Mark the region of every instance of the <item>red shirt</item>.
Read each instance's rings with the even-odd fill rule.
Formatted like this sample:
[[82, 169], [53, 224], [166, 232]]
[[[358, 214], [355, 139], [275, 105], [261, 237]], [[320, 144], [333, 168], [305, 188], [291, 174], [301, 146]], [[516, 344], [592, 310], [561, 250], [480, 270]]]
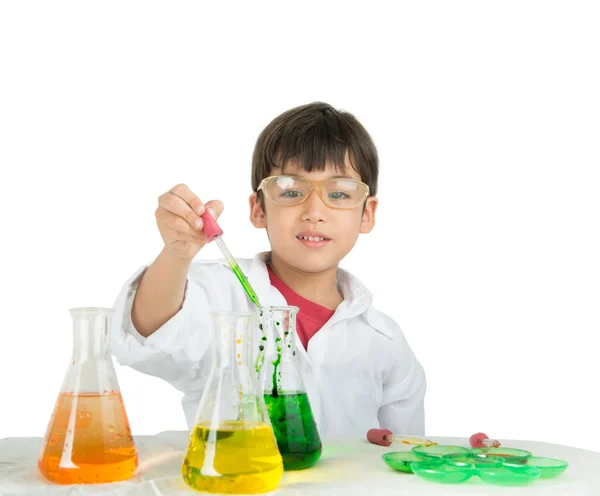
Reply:
[[300, 309], [297, 316], [296, 329], [297, 335], [306, 350], [309, 340], [314, 336], [333, 315], [335, 311], [315, 303], [299, 295], [282, 282], [274, 273], [271, 269], [269, 263], [267, 265], [270, 281], [273, 286], [280, 291], [289, 306], [296, 306]]

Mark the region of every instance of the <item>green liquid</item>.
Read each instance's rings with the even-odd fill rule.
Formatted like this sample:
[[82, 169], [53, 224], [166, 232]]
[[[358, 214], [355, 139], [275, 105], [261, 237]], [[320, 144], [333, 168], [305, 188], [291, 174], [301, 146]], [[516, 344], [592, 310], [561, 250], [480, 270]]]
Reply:
[[[281, 362], [281, 347], [277, 344], [277, 357], [275, 361], [271, 362], [274, 367], [272, 377], [272, 382], [273, 386], [271, 395], [275, 398], [278, 396], [277, 383], [277, 368]], [[276, 343], [280, 342], [282, 338], [276, 338]]]
[[309, 402], [307, 394], [298, 392], [280, 392], [275, 396], [271, 394], [264, 394], [265, 402], [280, 452], [282, 456], [285, 470], [299, 470], [311, 467], [319, 460], [322, 450], [321, 441]]
[[243, 273], [240, 267], [236, 264], [230, 264], [233, 271], [242, 285], [248, 295], [254, 304], [258, 307], [260, 307], [259, 299], [257, 295]]

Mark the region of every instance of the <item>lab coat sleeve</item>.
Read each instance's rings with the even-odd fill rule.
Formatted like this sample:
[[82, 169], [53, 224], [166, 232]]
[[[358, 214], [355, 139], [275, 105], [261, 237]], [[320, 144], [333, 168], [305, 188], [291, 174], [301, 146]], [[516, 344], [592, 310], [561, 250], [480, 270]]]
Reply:
[[391, 369], [384, 380], [382, 400], [378, 414], [378, 418], [381, 428], [389, 429], [395, 434], [420, 436], [425, 435], [425, 422], [424, 399], [426, 391], [426, 378], [423, 368], [410, 348], [400, 328], [394, 323], [394, 338], [390, 347]]
[[183, 392], [201, 387], [199, 380], [207, 375], [207, 362], [206, 358], [212, 338], [209, 312], [211, 302], [205, 289], [218, 278], [208, 270], [202, 271], [203, 281], [188, 274], [182, 308], [174, 316], [147, 338], [143, 337], [135, 328], [131, 318], [131, 310], [139, 283], [148, 266], [143, 266], [137, 270], [123, 286], [113, 306], [113, 316], [110, 336], [111, 351], [119, 364], [131, 367], [140, 372], [161, 378]]

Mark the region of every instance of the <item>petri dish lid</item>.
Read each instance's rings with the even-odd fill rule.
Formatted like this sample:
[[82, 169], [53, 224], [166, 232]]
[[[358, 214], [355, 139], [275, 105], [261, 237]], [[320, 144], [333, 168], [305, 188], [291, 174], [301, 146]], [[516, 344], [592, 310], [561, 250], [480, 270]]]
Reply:
[[568, 466], [567, 462], [562, 460], [545, 457], [528, 457], [523, 464], [517, 464], [508, 462], [504, 464], [507, 468], [513, 469], [524, 466], [529, 467], [533, 467], [539, 469], [541, 473], [540, 478], [550, 478], [555, 477], [563, 473]]
[[469, 456], [471, 452], [471, 449], [460, 446], [444, 445], [434, 445], [430, 446], [417, 446], [412, 449], [412, 452], [423, 459], [437, 458], [460, 457]]
[[501, 446], [499, 447], [473, 448], [472, 453], [476, 456], [502, 458], [506, 463], [521, 462], [532, 456], [529, 451], [512, 448], [506, 448]]
[[471, 478], [476, 472], [471, 465], [459, 466], [448, 465], [439, 458], [432, 458], [432, 459], [413, 462], [410, 465], [413, 472], [419, 477], [429, 481], [447, 484], [455, 484], [464, 482]]
[[382, 458], [386, 465], [395, 470], [407, 473], [413, 473], [413, 472], [410, 466], [411, 462], [420, 461], [420, 458], [410, 451], [400, 451], [396, 452], [391, 452], [383, 454]]
[[493, 468], [478, 466], [477, 470], [477, 474], [481, 479], [487, 483], [500, 486], [525, 486], [540, 478], [542, 472], [537, 468], [519, 464], [510, 465], [504, 464], [502, 466]]

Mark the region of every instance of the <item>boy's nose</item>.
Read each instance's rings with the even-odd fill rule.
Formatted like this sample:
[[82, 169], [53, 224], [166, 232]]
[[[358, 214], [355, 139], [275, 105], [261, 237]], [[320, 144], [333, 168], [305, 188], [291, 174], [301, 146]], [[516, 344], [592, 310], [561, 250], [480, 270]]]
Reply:
[[302, 220], [313, 222], [324, 221], [326, 212], [327, 206], [323, 201], [317, 191], [313, 190], [307, 199], [301, 205], [303, 208], [302, 216]]

